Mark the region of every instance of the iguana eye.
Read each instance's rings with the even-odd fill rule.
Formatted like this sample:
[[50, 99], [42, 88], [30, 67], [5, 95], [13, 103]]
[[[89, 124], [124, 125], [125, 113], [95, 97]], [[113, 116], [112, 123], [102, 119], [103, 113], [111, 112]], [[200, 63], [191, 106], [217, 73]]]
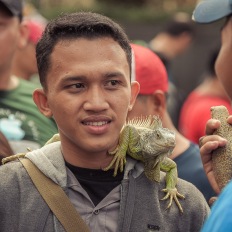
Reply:
[[156, 131], [156, 137], [158, 140], [161, 136], [159, 132], [160, 131]]

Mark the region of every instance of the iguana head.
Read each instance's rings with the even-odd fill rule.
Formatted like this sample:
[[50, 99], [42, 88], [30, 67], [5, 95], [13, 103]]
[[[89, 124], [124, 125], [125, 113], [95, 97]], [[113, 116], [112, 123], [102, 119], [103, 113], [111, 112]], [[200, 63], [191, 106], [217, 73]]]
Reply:
[[175, 133], [172, 131], [166, 128], [161, 127], [151, 130], [145, 130], [141, 133], [140, 134], [140, 143], [143, 153], [144, 156], [147, 155], [157, 156], [161, 154], [166, 154], [167, 156], [170, 155], [174, 148], [176, 144], [175, 139]]
[[128, 125], [134, 126], [137, 130], [139, 135], [140, 141], [139, 140], [141, 150], [145, 159], [146, 158], [157, 156], [161, 154], [164, 155], [170, 155], [174, 148], [176, 144], [175, 139], [175, 133], [172, 131], [162, 126], [162, 122], [160, 117], [153, 115], [149, 115], [151, 116], [143, 117], [139, 117], [128, 121], [127, 124]]

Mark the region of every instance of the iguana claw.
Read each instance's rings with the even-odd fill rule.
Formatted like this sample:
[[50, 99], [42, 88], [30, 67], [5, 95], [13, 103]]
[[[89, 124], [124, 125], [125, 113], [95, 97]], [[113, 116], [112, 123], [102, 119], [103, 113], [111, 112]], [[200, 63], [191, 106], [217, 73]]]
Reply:
[[173, 200], [173, 198], [176, 203], [178, 207], [181, 212], [182, 213], [183, 213], [183, 209], [177, 197], [182, 198], [180, 199], [185, 199], [185, 197], [181, 194], [178, 192], [176, 188], [171, 189], [169, 188], [165, 188], [167, 189], [163, 189], [162, 191], [167, 193], [164, 198], [160, 199], [163, 200], [165, 200], [169, 198], [170, 198], [170, 201], [166, 209], [170, 208], [172, 204]]
[[108, 153], [110, 155], [114, 155], [118, 152], [119, 148], [119, 146], [117, 146], [114, 150], [110, 152], [109, 150]]
[[114, 157], [110, 163], [107, 167], [103, 168], [104, 171], [106, 171], [113, 167], [114, 165], [114, 172], [113, 176], [116, 176], [119, 168], [120, 168], [120, 172], [122, 172], [125, 164], [126, 162], [126, 158], [124, 154], [125, 153], [122, 153], [118, 152], [119, 148], [117, 147], [114, 151], [110, 152], [107, 153], [110, 155], [114, 155]]

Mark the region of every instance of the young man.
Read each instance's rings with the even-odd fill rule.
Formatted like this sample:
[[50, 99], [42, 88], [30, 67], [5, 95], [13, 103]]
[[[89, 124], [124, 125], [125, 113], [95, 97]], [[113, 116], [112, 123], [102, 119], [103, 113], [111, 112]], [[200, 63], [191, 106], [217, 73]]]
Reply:
[[14, 153], [19, 152], [25, 152], [27, 148], [34, 149], [42, 146], [53, 134], [57, 132], [57, 128], [53, 119], [46, 118], [41, 115], [33, 101], [32, 96], [33, 91], [38, 86], [20, 79], [12, 74], [12, 70], [13, 58], [16, 50], [24, 46], [26, 42], [26, 32], [24, 24], [22, 22], [22, 4], [21, 0], [0, 0], [0, 54], [0, 130], [9, 141]]
[[[232, 57], [232, 0], [207, 0], [200, 3], [197, 6], [193, 14], [193, 18], [196, 22], [203, 23], [210, 23], [223, 18], [226, 18], [224, 25], [221, 30], [221, 48], [215, 66], [217, 75], [231, 100], [232, 98], [232, 94], [231, 90], [232, 86], [232, 80], [231, 75], [232, 71], [231, 67]], [[214, 203], [211, 214], [202, 231], [205, 232], [217, 232], [232, 231], [232, 226], [231, 214], [232, 204], [231, 194], [232, 188], [232, 182], [230, 182], [224, 189], [220, 195], [218, 200]], [[227, 141], [221, 137], [213, 134], [214, 130], [220, 127], [220, 122], [212, 119], [207, 122], [206, 131], [207, 136], [200, 138], [201, 153], [203, 165], [209, 180], [212, 186], [217, 193], [221, 193], [214, 177], [214, 173], [212, 167], [212, 152], [219, 147], [222, 147], [226, 145]], [[228, 123], [232, 124], [232, 118], [231, 115], [228, 119]]]
[[[62, 16], [49, 22], [42, 37], [37, 46], [37, 60], [40, 79], [43, 89], [35, 90], [33, 97], [41, 113], [47, 117], [53, 116], [58, 126], [60, 137], [60, 141], [49, 144], [40, 149], [27, 153], [26, 157], [34, 163], [41, 172], [63, 188], [72, 203], [90, 229], [90, 231], [118, 231], [122, 232], [129, 231], [137, 232], [157, 230], [166, 231], [193, 231], [198, 232], [209, 212], [209, 208], [202, 194], [192, 185], [182, 180], [178, 180], [177, 188], [181, 194], [185, 195], [185, 200], [180, 201], [185, 213], [180, 213], [179, 208], [173, 203], [171, 209], [165, 211], [168, 201], [160, 201], [164, 194], [161, 190], [166, 186], [163, 174], [160, 184], [150, 181], [145, 177], [143, 165], [138, 161], [128, 158], [123, 172], [113, 178], [113, 169], [106, 172], [102, 169], [110, 164], [113, 157], [108, 152], [115, 149], [118, 143], [120, 131], [126, 120], [127, 114], [132, 108], [139, 90], [139, 85], [136, 81], [130, 82], [131, 59], [131, 49], [128, 38], [120, 26], [108, 18], [98, 14], [85, 12], [80, 12]], [[63, 227], [41, 197], [20, 162], [10, 162], [0, 167], [0, 213], [1, 217], [0, 224], [1, 231], [64, 231]]]
[[162, 120], [163, 126], [175, 132], [176, 145], [170, 157], [172, 159], [176, 162], [178, 169], [178, 176], [183, 179], [192, 183], [203, 193], [207, 201], [216, 194], [214, 192], [208, 181], [204, 171], [200, 156], [199, 146], [191, 142], [178, 132], [173, 123], [167, 110], [168, 76], [165, 67], [157, 55], [149, 49], [137, 44], [132, 44], [134, 59], [135, 72], [134, 79], [140, 83], [140, 90], [133, 109], [129, 112], [128, 117], [130, 119], [141, 116], [158, 115]]

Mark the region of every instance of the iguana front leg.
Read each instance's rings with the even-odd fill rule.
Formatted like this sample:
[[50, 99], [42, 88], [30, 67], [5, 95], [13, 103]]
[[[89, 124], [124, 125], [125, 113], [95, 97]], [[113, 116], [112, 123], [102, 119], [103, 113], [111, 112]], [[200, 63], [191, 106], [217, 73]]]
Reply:
[[114, 155], [114, 157], [110, 163], [107, 167], [103, 168], [104, 171], [106, 171], [113, 167], [114, 165], [114, 176], [116, 176], [119, 168], [120, 168], [121, 173], [123, 170], [123, 168], [126, 162], [126, 154], [129, 144], [130, 135], [130, 131], [129, 128], [126, 127], [121, 131], [119, 139], [119, 143], [116, 148], [116, 149], [112, 151], [108, 151], [109, 156], [110, 155]]
[[165, 158], [162, 163], [161, 161], [160, 169], [165, 172], [166, 172], [166, 188], [161, 191], [165, 192], [167, 192], [166, 193], [165, 197], [160, 200], [163, 200], [170, 199], [167, 209], [171, 207], [173, 200], [173, 198], [182, 214], [183, 212], [183, 210], [181, 205], [178, 199], [178, 197], [182, 199], [186, 198], [185, 197], [177, 191], [176, 187], [177, 181], [178, 176], [177, 171], [176, 163], [172, 160], [168, 158]]
[[136, 152], [140, 149], [138, 145], [139, 137], [139, 135], [136, 129], [135, 128], [128, 125], [125, 125], [120, 134], [119, 141], [119, 143], [115, 150], [107, 152], [111, 155], [114, 155], [114, 157], [109, 165], [106, 168], [102, 169], [106, 171], [108, 170], [114, 166], [114, 176], [116, 176], [119, 168], [122, 173], [124, 166], [126, 162], [126, 155], [128, 151], [130, 155], [135, 158], [131, 153], [134, 153], [136, 157]]

